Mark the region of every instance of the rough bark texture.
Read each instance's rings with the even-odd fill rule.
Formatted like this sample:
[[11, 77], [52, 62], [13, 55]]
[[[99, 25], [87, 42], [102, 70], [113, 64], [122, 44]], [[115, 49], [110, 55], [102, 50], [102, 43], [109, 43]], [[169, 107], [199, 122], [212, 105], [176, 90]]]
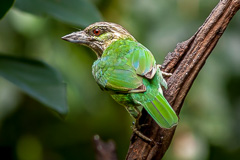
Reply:
[[[172, 76], [167, 79], [168, 85], [168, 90], [164, 91], [164, 95], [179, 116], [179, 114], [184, 100], [194, 80], [203, 66], [207, 58], [210, 54], [232, 18], [239, 9], [240, 7], [240, 0], [221, 0], [218, 4], [213, 10], [202, 26], [198, 30], [189, 40], [183, 42], [178, 44], [174, 51], [175, 52], [168, 53], [162, 66], [162, 70], [166, 72], [172, 73]], [[170, 144], [174, 134], [176, 127], [174, 127], [171, 129], [167, 129], [159, 128], [158, 126], [148, 114], [143, 110], [142, 116], [140, 120], [140, 124], [149, 124], [145, 127], [142, 127], [141, 131], [142, 133], [155, 141], [155, 144], [151, 144], [138, 137], [137, 135], [133, 134], [131, 139], [131, 143], [126, 158], [128, 160], [158, 160], [162, 158], [167, 150]]]

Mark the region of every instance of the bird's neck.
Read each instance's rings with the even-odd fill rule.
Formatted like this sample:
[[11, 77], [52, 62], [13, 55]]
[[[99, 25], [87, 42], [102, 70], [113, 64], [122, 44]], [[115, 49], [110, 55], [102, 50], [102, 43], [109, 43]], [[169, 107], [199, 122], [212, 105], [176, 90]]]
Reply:
[[105, 50], [112, 44], [117, 41], [122, 40], [127, 40], [136, 41], [134, 37], [130, 35], [125, 35], [127, 36], [123, 35], [120, 35], [118, 36], [119, 35], [115, 36], [112, 38], [111, 38], [107, 41], [106, 41], [101, 45], [96, 46], [94, 50], [93, 48], [93, 50], [97, 56], [98, 59], [101, 58], [102, 55]]

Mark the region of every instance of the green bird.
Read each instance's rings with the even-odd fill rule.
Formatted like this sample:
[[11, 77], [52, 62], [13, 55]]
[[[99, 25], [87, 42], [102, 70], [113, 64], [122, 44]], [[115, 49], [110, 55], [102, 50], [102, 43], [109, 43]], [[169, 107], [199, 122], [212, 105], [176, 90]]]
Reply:
[[[74, 43], [84, 45], [92, 49], [97, 54], [97, 58], [92, 67], [92, 74], [100, 88], [105, 91], [109, 92], [113, 99], [125, 107], [130, 114], [136, 119], [135, 127], [138, 129], [140, 128], [138, 121], [141, 115], [141, 111], [142, 107], [146, 110], [160, 127], [165, 128], [170, 128], [178, 124], [178, 117], [163, 95], [161, 85], [167, 88], [167, 84], [163, 77], [158, 65], [157, 65], [154, 57], [148, 49], [138, 42], [135, 39], [127, 30], [118, 24], [106, 22], [97, 22], [80, 31], [74, 32], [63, 37], [61, 39]], [[145, 136], [141, 135], [139, 136], [143, 137]]]

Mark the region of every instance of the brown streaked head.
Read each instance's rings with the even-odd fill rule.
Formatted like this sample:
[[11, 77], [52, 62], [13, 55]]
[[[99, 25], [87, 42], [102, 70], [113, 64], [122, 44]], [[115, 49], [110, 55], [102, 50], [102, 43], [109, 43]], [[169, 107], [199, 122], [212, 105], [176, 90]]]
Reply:
[[96, 54], [98, 58], [100, 58], [104, 50], [113, 42], [120, 39], [130, 39], [135, 41], [134, 37], [124, 28], [121, 26], [117, 24], [108, 22], [97, 22], [95, 23], [90, 25], [83, 30], [81, 31], [74, 32], [70, 34], [63, 36], [62, 39], [70, 42], [79, 44], [87, 46], [93, 50]]

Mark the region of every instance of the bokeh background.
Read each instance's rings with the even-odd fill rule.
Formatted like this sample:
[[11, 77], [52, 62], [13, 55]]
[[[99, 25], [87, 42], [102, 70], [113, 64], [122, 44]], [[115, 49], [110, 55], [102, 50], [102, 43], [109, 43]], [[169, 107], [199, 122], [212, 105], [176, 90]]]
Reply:
[[[40, 5], [34, 7], [34, 3], [41, 2], [40, 0], [16, 0], [14, 5], [0, 22], [0, 52], [9, 55], [41, 60], [49, 64], [62, 74], [67, 85], [67, 96], [69, 107], [69, 112], [65, 119], [61, 118], [58, 114], [23, 92], [12, 83], [0, 77], [0, 159], [9, 160], [94, 160], [94, 152], [92, 140], [94, 135], [98, 134], [104, 141], [111, 140], [116, 142], [118, 159], [124, 159], [127, 152], [130, 138], [132, 132], [130, 127], [133, 120], [128, 114], [123, 107], [114, 102], [108, 94], [101, 91], [91, 75], [91, 66], [96, 57], [90, 49], [63, 41], [61, 37], [78, 29], [82, 29], [96, 21], [111, 21], [122, 25], [140, 42], [150, 49], [156, 58], [158, 63], [162, 63], [167, 53], [173, 51], [177, 43], [186, 40], [192, 36], [202, 24], [219, 0], [172, 0], [168, 1], [152, 0], [78, 0], [84, 6], [76, 6], [75, 10], [67, 5], [61, 9], [67, 9], [73, 13], [65, 15], [69, 21], [57, 15], [61, 10], [56, 10], [43, 14], [37, 12], [45, 7]], [[163, 160], [235, 160], [240, 159], [240, 29], [240, 14], [236, 14], [194, 83], [185, 101], [180, 117], [180, 122], [178, 126], [172, 143]], [[31, 10], [26, 9], [31, 2], [33, 5]], [[54, 3], [58, 0], [48, 0]], [[79, 7], [79, 12], [73, 12]], [[73, 0], [67, 2], [73, 4]]]

